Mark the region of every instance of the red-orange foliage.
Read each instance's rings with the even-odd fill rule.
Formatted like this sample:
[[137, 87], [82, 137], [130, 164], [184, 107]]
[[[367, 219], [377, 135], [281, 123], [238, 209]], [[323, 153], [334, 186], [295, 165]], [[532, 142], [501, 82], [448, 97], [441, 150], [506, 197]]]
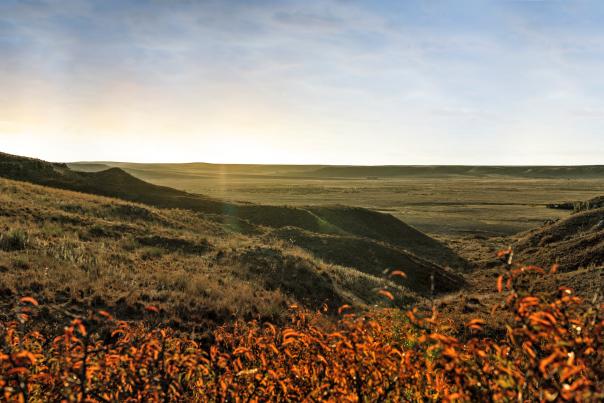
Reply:
[[514, 286], [526, 273], [543, 271], [534, 267], [513, 270], [498, 282], [501, 289], [505, 282], [509, 294], [505, 305], [497, 307], [513, 313], [514, 320], [507, 325], [507, 333], [495, 341], [481, 334], [485, 322], [477, 318], [468, 322], [472, 336], [463, 342], [447, 333], [435, 313], [422, 319], [416, 308], [404, 318], [394, 310], [384, 310], [361, 316], [346, 314], [333, 329], [318, 325], [317, 314], [293, 308], [290, 326], [281, 327], [253, 322], [238, 322], [215, 331], [213, 344], [206, 349], [168, 328], [150, 328], [114, 320], [103, 310], [95, 318], [112, 323], [113, 333], [103, 340], [80, 319], [74, 319], [61, 336], [51, 338], [34, 331], [23, 331], [24, 322], [39, 309], [34, 298], [23, 298], [19, 321], [0, 324], [0, 399], [20, 401], [122, 401], [136, 400], [167, 401], [197, 400], [208, 401], [324, 400], [339, 401], [459, 400], [532, 401], [574, 400], [593, 401], [602, 400], [604, 320], [601, 305], [584, 301], [564, 287], [549, 297], [521, 294]]

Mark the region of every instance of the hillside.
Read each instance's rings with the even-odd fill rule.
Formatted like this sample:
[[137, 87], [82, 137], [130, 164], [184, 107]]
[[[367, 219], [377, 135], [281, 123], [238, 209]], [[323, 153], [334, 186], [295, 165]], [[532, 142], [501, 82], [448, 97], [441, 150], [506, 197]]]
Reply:
[[[385, 287], [394, 294], [398, 302], [412, 302], [431, 294], [431, 276], [436, 294], [458, 290], [465, 284], [462, 276], [437, 264], [450, 262], [462, 268], [465, 262], [440, 243], [388, 215], [357, 208], [331, 207], [296, 208], [229, 203], [143, 182], [117, 167], [95, 172], [76, 172], [63, 165], [3, 154], [0, 159], [0, 175], [18, 180], [1, 179], [0, 229], [0, 276], [3, 280], [2, 303], [10, 305], [16, 296], [34, 293], [53, 306], [71, 309], [90, 307], [108, 309], [123, 319], [144, 317], [144, 305], [158, 305], [176, 324], [219, 323], [231, 317], [279, 319], [292, 302], [314, 310], [325, 304], [334, 308], [346, 303], [361, 308], [382, 301], [376, 291]], [[408, 275], [407, 280], [385, 281], [385, 271], [403, 269]]]
[[[130, 201], [140, 202], [162, 208], [177, 208], [190, 210], [211, 215], [215, 221], [228, 223], [231, 229], [237, 232], [246, 233], [263, 232], [258, 226], [277, 228], [292, 226], [315, 233], [369, 238], [376, 241], [390, 243], [399, 249], [398, 253], [420, 255], [440, 266], [448, 266], [461, 269], [465, 268], [465, 262], [443, 244], [410, 227], [392, 216], [364, 209], [352, 209], [341, 207], [317, 208], [298, 208], [283, 206], [273, 206], [244, 203], [231, 203], [162, 186], [153, 185], [136, 178], [118, 167], [96, 172], [83, 172], [71, 170], [66, 164], [59, 164], [5, 154], [0, 154], [0, 176], [18, 180], [23, 180], [43, 185], [119, 198]], [[381, 261], [382, 266], [386, 268], [392, 265], [391, 261]], [[342, 264], [341, 260], [333, 263]]]
[[77, 313], [90, 307], [109, 310], [120, 319], [145, 319], [144, 305], [158, 306], [174, 326], [201, 327], [223, 322], [232, 318], [261, 318], [279, 322], [291, 303], [317, 310], [325, 303], [333, 310], [346, 303], [360, 308], [383, 301], [375, 291], [386, 287], [395, 295], [399, 303], [416, 301], [418, 297], [401, 283], [397, 284], [353, 269], [325, 263], [299, 248], [282, 242], [265, 242], [261, 236], [249, 236], [233, 233], [229, 226], [188, 210], [160, 209], [113, 199], [0, 179], [0, 304], [4, 313], [18, 301], [19, 296], [34, 294], [52, 310], [47, 312], [49, 320], [66, 312]]
[[[548, 223], [541, 227], [518, 235], [513, 246], [518, 262], [546, 267], [554, 263], [559, 263], [559, 280], [572, 287], [578, 292], [591, 297], [595, 294], [601, 295], [604, 290], [604, 208], [594, 208], [578, 212], [564, 219]], [[540, 285], [545, 288], [555, 287], [555, 284], [550, 281]]]
[[549, 262], [559, 262], [561, 271], [571, 271], [583, 267], [604, 265], [604, 208], [598, 208], [576, 213], [565, 219], [550, 223], [534, 230], [520, 235], [514, 249], [518, 252], [519, 256], [533, 264], [545, 265]]

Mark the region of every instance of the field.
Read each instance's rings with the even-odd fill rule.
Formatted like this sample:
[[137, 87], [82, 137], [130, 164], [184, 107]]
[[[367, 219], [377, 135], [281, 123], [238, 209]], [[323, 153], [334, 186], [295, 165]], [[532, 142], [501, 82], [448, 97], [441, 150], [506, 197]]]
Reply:
[[[239, 234], [220, 218], [178, 209], [158, 209], [108, 198], [32, 185], [0, 178], [0, 320], [6, 320], [21, 295], [33, 295], [48, 308], [43, 321], [46, 326], [62, 328], [62, 318], [91, 309], [107, 309], [120, 319], [139, 320], [147, 318], [144, 305], [153, 305], [161, 309], [163, 319], [175, 328], [196, 329], [202, 334], [214, 327], [237, 318], [267, 320], [276, 323], [282, 322], [291, 303], [317, 310], [324, 304], [332, 309], [347, 303], [356, 308], [385, 303], [374, 291], [385, 286], [395, 295], [397, 303], [414, 301], [418, 298], [407, 287], [426, 290], [427, 278], [420, 272], [433, 266], [417, 266], [418, 275], [401, 285], [381, 278], [382, 266], [375, 270], [379, 275], [327, 263], [307, 251], [259, 232], [252, 235]], [[406, 263], [411, 275], [411, 261], [403, 254], [391, 254], [382, 258]], [[349, 250], [347, 237], [342, 243], [334, 241], [333, 251]], [[364, 246], [371, 250], [371, 243]]]
[[[66, 165], [0, 153], [0, 398], [9, 401], [287, 401], [305, 398], [309, 401], [552, 401], [556, 400], [601, 401], [603, 393], [602, 294], [604, 255], [604, 210], [600, 199], [587, 200], [604, 193], [604, 176], [592, 169], [536, 169], [491, 168], [226, 166], [83, 163]], [[577, 211], [547, 208], [545, 204], [584, 200]]]
[[[204, 164], [142, 164], [104, 163], [122, 168], [135, 176], [152, 183], [228, 200], [243, 201], [263, 204], [300, 206], [334, 204], [363, 207], [389, 213], [403, 221], [431, 235], [456, 237], [466, 235], [505, 236], [539, 226], [545, 221], [568, 216], [567, 211], [548, 209], [545, 204], [589, 199], [604, 193], [604, 176], [586, 175], [579, 177], [537, 174], [532, 177], [525, 173], [505, 172], [501, 174], [462, 172], [442, 172], [437, 176], [424, 173], [377, 177], [354, 177], [355, 173], [340, 172], [338, 177], [316, 173], [323, 167], [313, 166], [227, 166]], [[76, 169], [101, 169], [107, 165], [71, 164]]]

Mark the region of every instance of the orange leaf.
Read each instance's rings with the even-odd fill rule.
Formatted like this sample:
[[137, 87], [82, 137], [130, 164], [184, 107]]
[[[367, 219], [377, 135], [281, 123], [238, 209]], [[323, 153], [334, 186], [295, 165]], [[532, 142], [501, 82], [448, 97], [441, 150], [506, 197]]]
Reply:
[[503, 290], [503, 275], [501, 275], [498, 277], [497, 284], [497, 289], [500, 294]]
[[23, 367], [15, 367], [17, 368], [13, 368], [7, 371], [7, 375], [19, 374], [23, 374], [28, 373], [28, 369]]
[[157, 307], [153, 306], [146, 306], [145, 309], [146, 311], [155, 313], [159, 313], [159, 309]]
[[572, 376], [582, 371], [584, 368], [580, 366], [577, 366], [573, 368], [568, 368], [563, 371], [560, 378], [561, 381], [564, 382]]
[[379, 294], [387, 298], [392, 301], [394, 301], [394, 296], [389, 291], [383, 290], [379, 290], [378, 293]]
[[39, 305], [38, 301], [31, 297], [22, 297], [20, 300], [20, 302], [25, 303], [29, 303], [33, 305], [38, 306]]
[[86, 328], [85, 327], [82, 323], [78, 323], [78, 330], [81, 335], [86, 336], [87, 334]]
[[539, 369], [544, 375], [546, 372], [547, 366], [551, 364], [557, 357], [559, 352], [555, 352], [553, 353], [547, 357], [541, 360], [539, 365]]
[[27, 358], [33, 365], [36, 361], [36, 359], [35, 355], [28, 351], [23, 351], [17, 354], [16, 355], [17, 358]]
[[468, 327], [472, 326], [476, 326], [476, 325], [480, 326], [485, 324], [486, 323], [484, 320], [480, 319], [471, 319], [467, 324]]
[[508, 249], [500, 250], [497, 253], [497, 257], [499, 258], [507, 255], [511, 253], [513, 249], [509, 248]]
[[248, 348], [242, 347], [238, 347], [233, 351], [233, 355], [238, 355], [243, 354], [250, 351]]
[[99, 315], [100, 315], [109, 319], [112, 319], [112, 315], [108, 312], [103, 310], [100, 310], [98, 311]]
[[345, 304], [340, 307], [339, 306], [338, 313], [338, 314], [342, 314], [343, 311], [349, 309], [353, 308], [350, 305], [346, 304]]
[[536, 358], [536, 353], [532, 347], [532, 343], [525, 341], [522, 345], [523, 350], [528, 354], [534, 359]]
[[400, 270], [393, 270], [389, 275], [390, 277], [394, 276], [398, 276], [403, 278], [407, 278], [407, 277], [406, 273]]

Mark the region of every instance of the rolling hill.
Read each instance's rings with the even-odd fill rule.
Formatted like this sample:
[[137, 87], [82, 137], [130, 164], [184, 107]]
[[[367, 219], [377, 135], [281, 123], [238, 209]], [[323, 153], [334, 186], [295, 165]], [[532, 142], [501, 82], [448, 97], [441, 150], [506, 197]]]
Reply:
[[395, 245], [401, 252], [419, 255], [441, 266], [450, 266], [456, 268], [464, 268], [465, 262], [444, 245], [407, 225], [390, 215], [364, 209], [343, 207], [303, 208], [224, 202], [220, 200], [148, 183], [136, 178], [118, 167], [95, 172], [74, 171], [65, 164], [59, 164], [5, 154], [0, 154], [0, 176], [48, 186], [119, 198], [130, 201], [145, 203], [162, 208], [180, 208], [213, 215], [215, 220], [228, 222], [233, 230], [245, 233], [257, 231], [256, 226], [279, 228], [293, 226], [304, 230], [322, 234], [343, 235], [367, 238]]
[[[517, 235], [514, 250], [519, 262], [546, 267], [554, 263], [559, 264], [559, 271], [558, 280], [571, 287], [581, 294], [591, 297], [595, 294], [601, 296], [604, 291], [604, 207], [598, 207], [597, 199], [593, 202], [585, 202], [580, 205], [588, 206], [564, 219], [548, 223], [536, 229]], [[555, 289], [556, 285], [551, 280], [546, 278], [543, 284], [535, 284], [541, 289]]]
[[[201, 326], [221, 323], [234, 317], [267, 319], [278, 322], [291, 303], [317, 310], [325, 303], [333, 310], [345, 303], [358, 307], [383, 303], [376, 290], [387, 287], [400, 303], [410, 303], [422, 298], [413, 285], [385, 280], [381, 272], [370, 274], [352, 268], [328, 263], [297, 246], [260, 235], [249, 236], [233, 232], [229, 226], [198, 213], [181, 209], [161, 209], [105, 197], [63, 190], [0, 178], [0, 306], [8, 307], [18, 303], [18, 296], [35, 294], [39, 300], [52, 308], [48, 313], [49, 318], [68, 312], [76, 313], [86, 308], [107, 309], [124, 320], [145, 318], [145, 305], [157, 306], [178, 326]], [[421, 263], [426, 270], [442, 270], [434, 265]]]
[[[66, 165], [3, 154], [0, 158], [1, 195], [0, 214], [0, 276], [3, 286], [1, 303], [10, 305], [16, 296], [35, 292], [60, 312], [85, 306], [109, 309], [123, 319], [142, 317], [147, 303], [159, 306], [176, 324], [219, 323], [232, 317], [278, 319], [292, 302], [315, 310], [325, 304], [333, 309], [345, 303], [361, 307], [383, 302], [375, 292], [381, 288], [388, 288], [399, 302], [413, 302], [431, 294], [431, 276], [437, 293], [459, 290], [464, 284], [463, 277], [444, 265], [463, 268], [465, 262], [442, 244], [389, 215], [358, 208], [332, 207], [297, 208], [226, 202], [147, 183], [118, 168], [92, 172], [75, 172]], [[393, 282], [384, 278], [384, 271], [400, 268], [408, 274], [407, 280]]]
[[568, 218], [549, 223], [541, 227], [518, 236], [519, 238], [514, 248], [523, 259], [533, 264], [545, 265], [557, 262], [560, 266], [561, 271], [571, 271], [581, 268], [593, 266], [604, 266], [604, 208], [595, 208], [573, 214]]

